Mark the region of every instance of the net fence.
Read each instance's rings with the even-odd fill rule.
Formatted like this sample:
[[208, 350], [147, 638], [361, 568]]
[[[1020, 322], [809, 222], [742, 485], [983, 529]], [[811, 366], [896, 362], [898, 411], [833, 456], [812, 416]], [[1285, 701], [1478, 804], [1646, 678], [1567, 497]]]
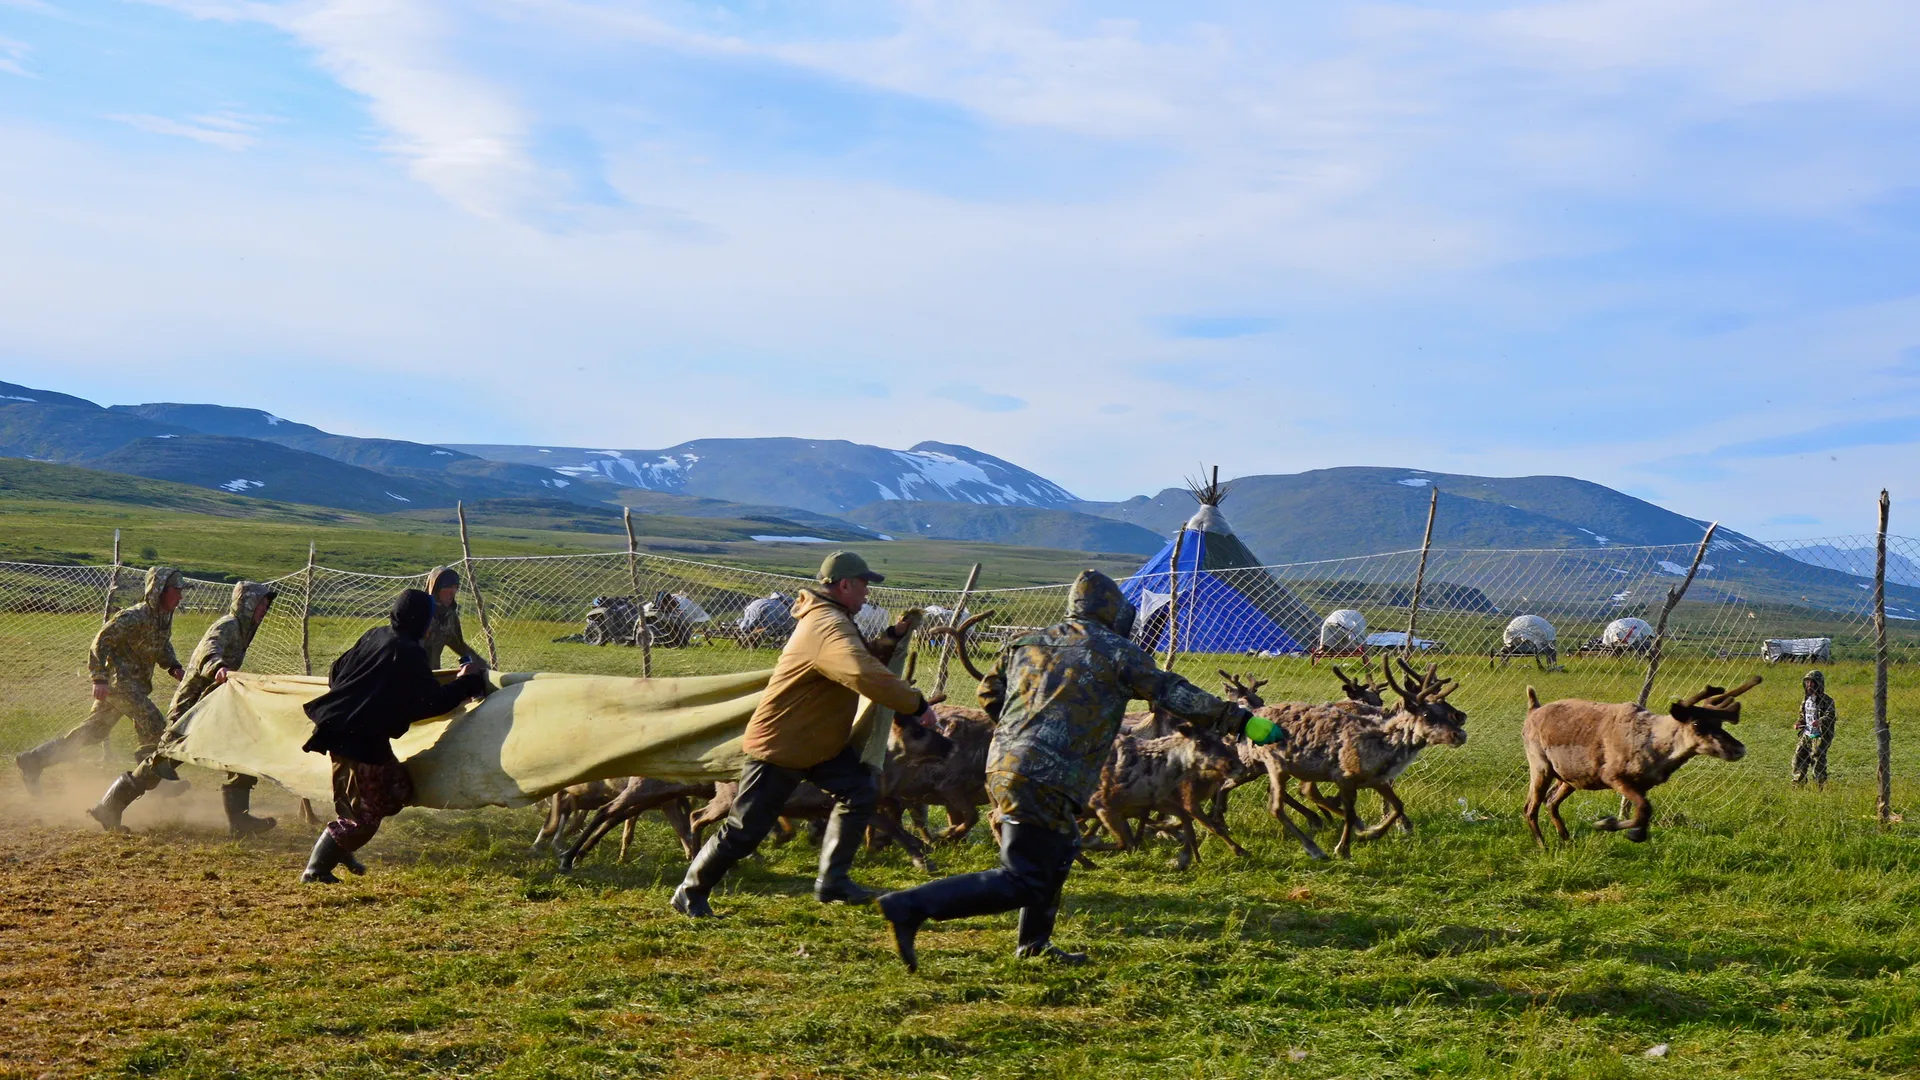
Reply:
[[[1123, 580], [1140, 609], [1135, 635], [1199, 684], [1218, 691], [1221, 671], [1258, 681], [1267, 701], [1325, 701], [1340, 695], [1331, 667], [1378, 678], [1389, 657], [1436, 665], [1461, 685], [1450, 700], [1469, 715], [1467, 744], [1426, 751], [1398, 784], [1411, 804], [1509, 816], [1523, 794], [1527, 772], [1518, 737], [1529, 685], [1543, 699], [1635, 700], [1646, 677], [1652, 626], [1694, 557], [1695, 546], [1627, 547], [1597, 541], [1587, 550], [1431, 550], [1422, 579], [1418, 551]], [[1841, 717], [1829, 764], [1834, 813], [1870, 813], [1877, 780], [1872, 734], [1874, 536], [1853, 536], [1771, 544], [1715, 540], [1685, 598], [1670, 613], [1650, 705], [1762, 674], [1736, 733], [1750, 748], [1741, 762], [1706, 762], [1683, 769], [1658, 797], [1663, 814], [1709, 815], [1755, 785], [1783, 784], [1796, 749], [1802, 674], [1810, 664], [1823, 671]], [[770, 668], [792, 624], [787, 606], [809, 579], [644, 553], [472, 559], [463, 569], [461, 615], [467, 643], [501, 668], [662, 677]], [[77, 722], [86, 710], [88, 646], [105, 613], [139, 600], [143, 568], [0, 563], [0, 750], [15, 751]], [[263, 673], [320, 673], [368, 627], [382, 623], [397, 591], [422, 580], [313, 567], [274, 580], [280, 598], [249, 652], [246, 667]], [[875, 586], [862, 624], [874, 632], [907, 608], [925, 608], [935, 623], [990, 612], [973, 636], [971, 661], [983, 669], [1011, 636], [1061, 619], [1069, 585], [963, 591]], [[1891, 714], [1896, 734], [1920, 694], [1920, 539], [1890, 536], [1887, 596]], [[190, 578], [173, 630], [180, 657], [230, 604], [232, 584]], [[952, 702], [972, 705], [976, 681], [955, 657], [945, 681]], [[1895, 739], [1896, 802], [1902, 802], [1920, 760]], [[934, 683], [943, 645], [920, 642], [920, 685]], [[1411, 641], [1406, 634], [1417, 578], [1421, 598]], [[155, 699], [163, 706], [174, 685], [160, 674]]]

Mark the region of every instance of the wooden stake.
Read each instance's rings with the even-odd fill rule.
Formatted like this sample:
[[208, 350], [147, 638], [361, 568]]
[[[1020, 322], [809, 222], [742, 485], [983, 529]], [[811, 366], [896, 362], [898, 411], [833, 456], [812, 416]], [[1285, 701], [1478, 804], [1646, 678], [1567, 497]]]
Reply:
[[1666, 601], [1658, 620], [1655, 636], [1649, 650], [1649, 667], [1643, 687], [1636, 701], [1644, 709], [1651, 694], [1661, 661], [1666, 627], [1671, 612], [1688, 590], [1702, 562], [1717, 528], [1717, 521], [1710, 524], [1698, 547], [1689, 569], [1682, 583], [1676, 587], [1670, 587]]
[[[983, 565], [976, 563], [971, 568], [950, 619], [950, 625], [957, 627], [966, 615], [968, 603]], [[954, 642], [954, 637], [943, 637], [933, 689], [934, 694], [944, 692], [948, 677]]]
[[645, 612], [645, 599], [642, 595], [638, 567], [637, 541], [630, 508], [623, 508], [623, 518], [628, 544], [628, 556], [631, 584], [636, 605], [634, 635], [642, 651], [643, 677], [651, 678], [651, 647]]
[[1402, 653], [1403, 657], [1410, 657], [1414, 649], [1417, 620], [1437, 511], [1438, 486], [1432, 486], [1430, 504], [1412, 598], [1410, 604], [1407, 628]]
[[1888, 650], [1885, 605], [1885, 585], [1890, 497], [1884, 488], [1879, 497], [1879, 511], [1876, 556], [1876, 570], [1873, 594], [1875, 643], [1874, 727], [1878, 758], [1878, 788], [1877, 811], [1879, 821], [1884, 825], [1890, 822], [1891, 809], [1890, 788], [1890, 732], [1887, 712], [1888, 692]]
[[1177, 635], [1178, 627], [1178, 568], [1187, 529], [1184, 521], [1176, 537], [1170, 570], [1170, 592], [1168, 604], [1168, 643], [1163, 666], [1165, 670], [1172, 672], [1178, 649]]
[[309, 554], [304, 579], [301, 614], [301, 651], [304, 673], [309, 676], [313, 674], [310, 646], [310, 616], [315, 572], [316, 554], [315, 542], [310, 541]]
[[474, 599], [476, 610], [487, 645], [490, 666], [497, 670], [499, 666], [495, 637], [491, 629], [483, 597], [473, 570], [467, 523], [463, 500], [456, 505], [459, 528], [459, 535], [463, 553], [463, 568], [468, 586]]
[[112, 618], [114, 597], [118, 587], [121, 564], [121, 531], [115, 528], [112, 553], [112, 561], [108, 586], [103, 604], [102, 624], [106, 624]]

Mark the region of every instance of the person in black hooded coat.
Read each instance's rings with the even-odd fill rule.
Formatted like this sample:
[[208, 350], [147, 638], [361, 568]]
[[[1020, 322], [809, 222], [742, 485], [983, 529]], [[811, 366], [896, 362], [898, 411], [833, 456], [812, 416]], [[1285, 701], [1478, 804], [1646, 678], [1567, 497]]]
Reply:
[[407, 769], [394, 755], [390, 743], [417, 721], [445, 714], [468, 699], [484, 696], [490, 689], [483, 673], [472, 665], [463, 666], [454, 681], [444, 686], [436, 679], [422, 643], [434, 616], [434, 599], [423, 591], [408, 589], [397, 598], [386, 627], [372, 628], [334, 662], [329, 673], [329, 691], [304, 706], [316, 729], [302, 750], [331, 756], [336, 819], [327, 825], [315, 845], [302, 882], [338, 882], [331, 870], [342, 865], [357, 875], [366, 872], [352, 854], [374, 836], [382, 820], [410, 803], [414, 790]]

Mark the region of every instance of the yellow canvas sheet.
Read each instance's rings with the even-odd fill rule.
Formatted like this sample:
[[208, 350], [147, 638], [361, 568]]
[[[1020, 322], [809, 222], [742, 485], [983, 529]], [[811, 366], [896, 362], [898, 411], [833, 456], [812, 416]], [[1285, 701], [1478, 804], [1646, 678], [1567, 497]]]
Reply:
[[[735, 779], [744, 760], [741, 748], [745, 727], [770, 679], [770, 669], [742, 674], [665, 679], [559, 674], [494, 674], [497, 691], [446, 716], [419, 722], [393, 744], [396, 756], [408, 765], [416, 792], [414, 805], [446, 809], [525, 805], [570, 785], [597, 779], [636, 776], [693, 782]], [[325, 678], [237, 673], [208, 695], [168, 735], [159, 753], [180, 762], [271, 779], [303, 797], [330, 806], [332, 795], [329, 759], [300, 749], [313, 730], [302, 706], [328, 689]], [[881, 766], [892, 725], [892, 711], [863, 699], [852, 739], [871, 768]], [[908, 650], [897, 650], [895, 670]]]

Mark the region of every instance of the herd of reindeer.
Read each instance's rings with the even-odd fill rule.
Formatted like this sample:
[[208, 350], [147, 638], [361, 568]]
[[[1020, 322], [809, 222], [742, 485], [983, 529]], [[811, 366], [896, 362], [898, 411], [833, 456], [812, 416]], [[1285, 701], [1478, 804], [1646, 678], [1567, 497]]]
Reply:
[[[1183, 870], [1199, 857], [1196, 823], [1221, 839], [1236, 856], [1248, 854], [1229, 832], [1226, 813], [1230, 792], [1265, 777], [1268, 811], [1314, 860], [1328, 858], [1312, 834], [1338, 823], [1334, 854], [1349, 859], [1353, 843], [1414, 827], [1393, 784], [1428, 746], [1458, 746], [1466, 742], [1466, 714], [1446, 699], [1459, 687], [1432, 664], [1423, 672], [1401, 659], [1382, 662], [1383, 681], [1375, 682], [1369, 661], [1358, 681], [1333, 666], [1345, 697], [1332, 702], [1266, 702], [1259, 692], [1268, 681], [1220, 672], [1224, 697], [1275, 723], [1282, 735], [1267, 746], [1213, 732], [1157, 711], [1128, 714], [1086, 808], [1080, 860], [1091, 867], [1087, 852], [1136, 850], [1152, 835], [1170, 835], [1178, 844], [1175, 866]], [[1598, 819], [1593, 827], [1646, 841], [1653, 811], [1646, 795], [1695, 755], [1738, 761], [1746, 748], [1725, 729], [1740, 718], [1739, 696], [1761, 683], [1757, 676], [1733, 690], [1711, 686], [1657, 714], [1637, 704], [1564, 699], [1542, 705], [1531, 686], [1522, 734], [1530, 774], [1524, 817], [1536, 843], [1546, 846], [1537, 815], [1543, 804], [1560, 838], [1570, 838], [1559, 805], [1576, 790], [1612, 790], [1622, 797], [1621, 815]], [[870, 847], [898, 844], [922, 872], [933, 872], [929, 857], [935, 846], [963, 840], [979, 821], [979, 807], [987, 804], [986, 764], [995, 724], [981, 709], [936, 704], [934, 725], [895, 720], [868, 839]], [[698, 851], [705, 830], [726, 818], [737, 785], [726, 782], [692, 784], [636, 777], [575, 785], [553, 796], [534, 848], [550, 845], [568, 871], [617, 827], [624, 827], [618, 860], [625, 862], [636, 818], [652, 810], [665, 815], [689, 859]], [[789, 841], [802, 826], [818, 833], [833, 805], [825, 793], [804, 783], [789, 800], [775, 838]], [[1377, 792], [1383, 809], [1379, 822], [1365, 826], [1357, 813], [1356, 797], [1363, 789]], [[969, 657], [966, 632], [981, 616], [944, 633], [957, 638], [955, 654], [976, 679], [983, 677]], [[948, 825], [936, 834], [927, 819], [930, 807], [943, 808]]]

